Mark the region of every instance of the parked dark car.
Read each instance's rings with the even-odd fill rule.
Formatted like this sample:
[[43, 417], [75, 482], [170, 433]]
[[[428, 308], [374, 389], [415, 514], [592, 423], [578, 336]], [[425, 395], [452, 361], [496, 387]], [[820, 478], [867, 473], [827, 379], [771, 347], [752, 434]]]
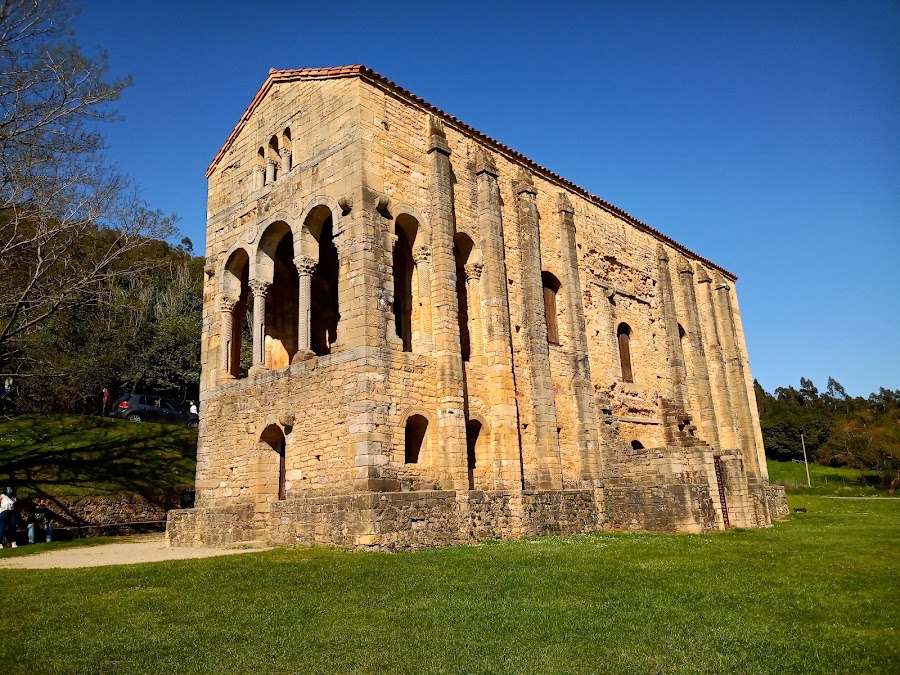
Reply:
[[120, 397], [115, 401], [109, 414], [112, 417], [138, 422], [154, 422], [166, 424], [175, 424], [196, 427], [199, 422], [199, 416], [190, 412], [178, 403], [155, 395], [137, 394], [127, 394]]

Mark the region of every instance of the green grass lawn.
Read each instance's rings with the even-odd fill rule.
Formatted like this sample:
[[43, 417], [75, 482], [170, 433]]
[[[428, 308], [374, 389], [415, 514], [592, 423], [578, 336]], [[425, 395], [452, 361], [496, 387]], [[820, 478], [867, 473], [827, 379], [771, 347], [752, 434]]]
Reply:
[[150, 496], [193, 485], [195, 469], [197, 430], [183, 427], [74, 415], [18, 415], [10, 417], [0, 416], [0, 477], [16, 486], [20, 497], [50, 496], [60, 498], [109, 493], [133, 493]]
[[4, 619], [0, 625], [0, 662], [9, 673], [140, 672], [549, 673], [696, 673], [897, 672], [900, 661], [900, 500], [839, 500], [791, 495], [790, 505], [809, 509], [768, 530], [734, 530], [714, 535], [604, 534], [522, 541], [401, 554], [357, 553], [327, 549], [283, 549], [223, 558], [80, 570], [0, 571]]
[[805, 465], [791, 462], [781, 462], [767, 459], [770, 483], [784, 485], [789, 493], [813, 495], [850, 496], [888, 496], [887, 492], [876, 488], [878, 479], [874, 472], [862, 473], [856, 469], [831, 467], [813, 463], [809, 463], [809, 471], [812, 487], [808, 487]]

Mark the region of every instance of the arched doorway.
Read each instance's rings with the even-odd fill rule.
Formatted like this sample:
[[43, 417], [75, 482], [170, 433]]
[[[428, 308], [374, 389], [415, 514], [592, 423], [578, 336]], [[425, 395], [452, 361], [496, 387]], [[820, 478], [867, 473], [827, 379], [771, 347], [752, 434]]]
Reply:
[[305, 222], [304, 245], [317, 263], [310, 281], [310, 349], [318, 356], [330, 354], [332, 345], [336, 342], [339, 320], [339, 257], [333, 238], [333, 222], [331, 211], [323, 204], [312, 209]]
[[[262, 453], [261, 462], [261, 474], [259, 478], [262, 484], [272, 484], [277, 487], [272, 494], [266, 495], [266, 501], [270, 501], [270, 496], [283, 501], [286, 497], [286, 440], [284, 434], [279, 426], [271, 424], [262, 432], [260, 439], [260, 444]], [[270, 483], [268, 477], [277, 477], [276, 481]]]
[[[233, 252], [226, 262], [223, 283], [223, 333], [221, 337], [222, 361], [222, 369], [225, 373], [234, 377], [246, 377], [248, 369], [252, 364], [251, 354], [247, 353], [247, 358], [242, 359], [245, 331], [249, 336], [253, 327], [247, 327], [247, 309], [251, 299], [248, 291], [249, 273], [249, 257], [246, 251], [241, 248]], [[224, 316], [227, 312], [231, 316]]]
[[293, 262], [294, 254], [293, 234], [286, 223], [279, 221], [269, 226], [261, 238], [260, 247], [259, 265], [265, 276], [262, 280], [271, 282], [265, 293], [265, 313], [263, 333], [264, 338], [265, 366], [269, 369], [278, 369], [289, 365], [298, 348], [299, 277]]

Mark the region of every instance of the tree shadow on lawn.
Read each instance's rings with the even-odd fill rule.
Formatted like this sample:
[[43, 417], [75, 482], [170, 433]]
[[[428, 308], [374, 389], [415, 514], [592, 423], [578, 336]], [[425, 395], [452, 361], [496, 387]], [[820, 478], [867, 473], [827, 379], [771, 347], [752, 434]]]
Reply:
[[72, 415], [20, 415], [0, 421], [0, 474], [25, 497], [43, 498], [53, 503], [76, 524], [82, 524], [60, 501], [64, 496], [110, 495], [129, 493], [140, 495], [149, 502], [164, 507], [169, 507], [177, 489], [192, 484], [196, 453], [196, 432], [185, 428]]

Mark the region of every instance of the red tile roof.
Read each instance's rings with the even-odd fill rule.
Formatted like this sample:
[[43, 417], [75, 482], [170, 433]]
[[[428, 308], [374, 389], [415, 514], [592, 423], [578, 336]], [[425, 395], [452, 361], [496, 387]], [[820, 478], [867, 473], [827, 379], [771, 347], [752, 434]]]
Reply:
[[313, 68], [280, 70], [272, 69], [224, 144], [206, 170], [206, 178], [210, 176], [219, 162], [235, 140], [254, 111], [276, 83], [306, 80], [356, 77], [396, 95], [410, 103], [429, 112], [463, 133], [474, 138], [511, 160], [524, 165], [546, 179], [568, 189], [603, 209], [624, 219], [640, 230], [647, 232], [690, 257], [719, 271], [731, 280], [737, 280], [736, 275], [685, 247], [666, 235], [612, 204], [592, 194], [514, 150], [448, 114], [374, 71], [362, 65], [350, 65], [330, 68]]

